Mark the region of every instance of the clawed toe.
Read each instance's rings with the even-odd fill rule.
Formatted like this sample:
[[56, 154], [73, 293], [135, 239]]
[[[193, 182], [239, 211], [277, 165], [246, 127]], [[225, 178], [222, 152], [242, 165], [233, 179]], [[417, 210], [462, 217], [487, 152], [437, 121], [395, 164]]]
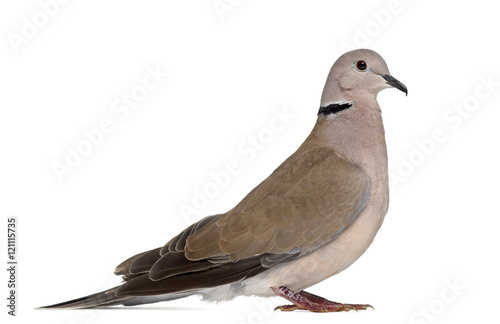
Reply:
[[318, 296], [302, 291], [298, 293], [294, 292], [286, 287], [282, 286], [278, 288], [272, 288], [275, 294], [292, 302], [294, 305], [285, 305], [276, 307], [275, 310], [287, 311], [302, 310], [306, 310], [314, 312], [332, 312], [365, 310], [369, 308], [375, 309], [371, 305], [365, 304], [345, 304], [334, 302]]

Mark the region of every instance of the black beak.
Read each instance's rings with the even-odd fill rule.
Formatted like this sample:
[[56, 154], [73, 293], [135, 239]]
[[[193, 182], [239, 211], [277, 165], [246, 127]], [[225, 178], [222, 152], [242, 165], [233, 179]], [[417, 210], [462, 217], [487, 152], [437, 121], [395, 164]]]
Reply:
[[406, 94], [407, 96], [408, 92], [408, 91], [405, 85], [390, 75], [386, 74], [381, 76], [387, 81], [386, 83], [400, 90]]

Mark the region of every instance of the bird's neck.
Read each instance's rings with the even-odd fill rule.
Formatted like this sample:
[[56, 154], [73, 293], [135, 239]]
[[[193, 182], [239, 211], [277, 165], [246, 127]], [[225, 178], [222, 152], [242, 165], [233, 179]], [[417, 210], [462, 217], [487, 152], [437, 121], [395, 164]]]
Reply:
[[323, 146], [331, 148], [336, 151], [338, 155], [351, 162], [361, 166], [366, 170], [371, 170], [374, 174], [370, 176], [382, 177], [384, 184], [388, 176], [387, 163], [387, 149], [385, 139], [385, 135], [381, 113], [378, 104], [375, 99], [362, 103], [354, 102], [352, 107], [334, 114], [327, 115], [319, 114], [317, 122], [308, 138], [304, 143], [305, 146]]
[[327, 146], [335, 150], [339, 155], [344, 156], [350, 161], [360, 164], [367, 159], [372, 159], [378, 156], [387, 157], [384, 129], [381, 114], [376, 114], [359, 118], [353, 114], [340, 114], [336, 116], [319, 116], [316, 124], [311, 133], [311, 141], [323, 146]]

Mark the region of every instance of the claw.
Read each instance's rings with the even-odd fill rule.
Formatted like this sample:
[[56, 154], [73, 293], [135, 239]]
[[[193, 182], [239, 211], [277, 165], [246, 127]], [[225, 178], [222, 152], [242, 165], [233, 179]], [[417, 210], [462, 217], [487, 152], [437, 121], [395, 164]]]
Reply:
[[365, 310], [369, 307], [375, 309], [370, 304], [345, 304], [334, 302], [318, 296], [302, 291], [297, 293], [283, 286], [277, 287], [279, 288], [272, 287], [273, 293], [290, 301], [295, 305], [285, 305], [276, 307], [274, 310], [286, 311], [303, 310], [308, 310], [314, 312], [333, 312], [348, 311], [352, 310], [356, 311], [361, 310]]

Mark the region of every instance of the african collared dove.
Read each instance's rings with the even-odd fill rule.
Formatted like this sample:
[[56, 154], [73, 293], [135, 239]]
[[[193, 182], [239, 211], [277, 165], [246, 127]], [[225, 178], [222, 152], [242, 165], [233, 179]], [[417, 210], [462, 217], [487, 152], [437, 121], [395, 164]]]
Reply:
[[85, 297], [45, 307], [52, 308], [84, 308], [122, 304], [127, 306], [171, 300], [197, 294], [210, 301], [228, 300], [241, 295], [271, 296], [278, 295], [294, 303], [276, 308], [285, 311], [300, 309], [315, 311], [343, 311], [365, 309], [371, 305], [336, 303], [308, 293], [303, 290], [345, 269], [363, 254], [373, 240], [383, 221], [389, 204], [387, 156], [381, 110], [376, 100], [377, 92], [392, 86], [408, 94], [406, 87], [390, 75], [387, 66], [382, 57], [372, 50], [361, 49], [345, 53], [334, 64], [328, 76], [322, 96], [316, 125], [303, 144], [266, 179], [250, 192], [243, 200], [227, 213], [206, 217], [185, 229], [162, 247], [135, 255], [118, 265], [114, 274], [123, 276], [124, 283], [120, 286]]

